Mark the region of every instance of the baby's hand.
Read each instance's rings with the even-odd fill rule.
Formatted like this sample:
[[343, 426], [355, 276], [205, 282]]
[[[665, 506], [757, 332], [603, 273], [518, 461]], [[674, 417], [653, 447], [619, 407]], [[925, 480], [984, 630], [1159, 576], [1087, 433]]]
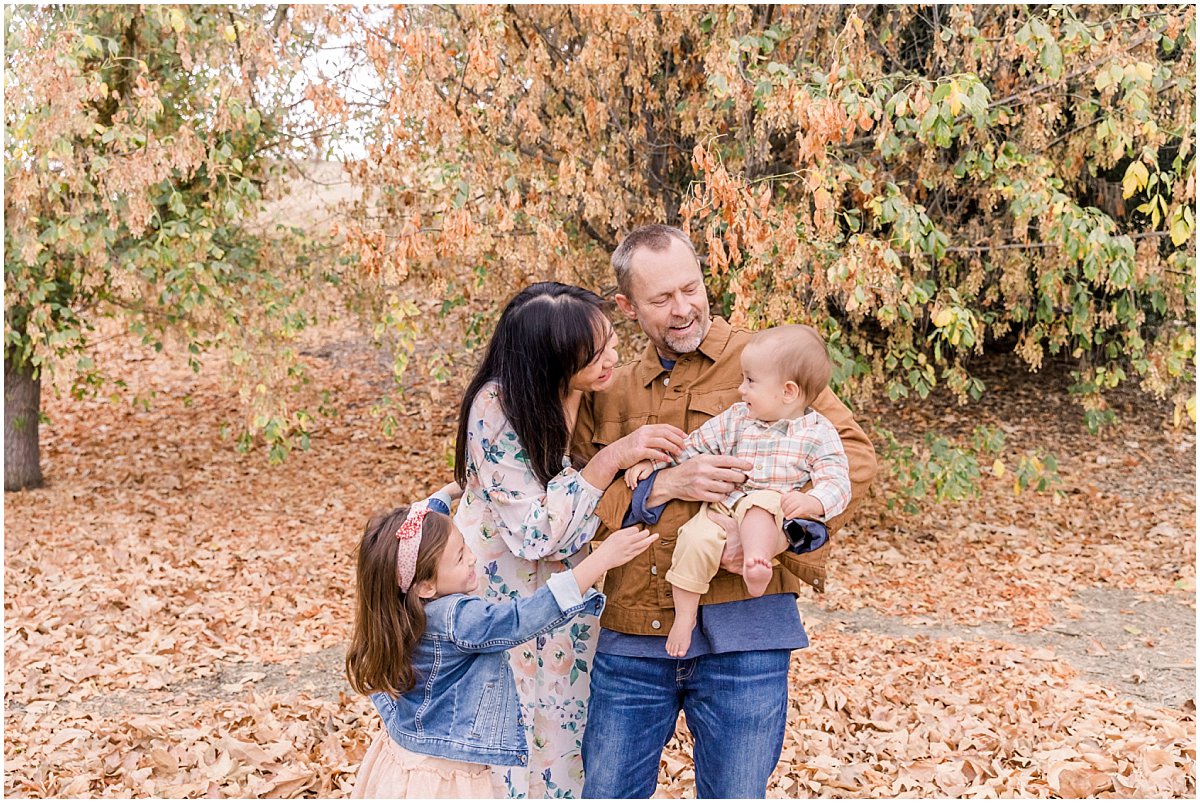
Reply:
[[452, 501], [457, 500], [463, 495], [463, 490], [457, 482], [452, 482], [439, 489], [438, 493], [445, 493]]
[[822, 519], [825, 513], [824, 506], [818, 499], [810, 494], [798, 491], [791, 491], [782, 495], [781, 508], [785, 519], [799, 518], [804, 519]]
[[653, 472], [653, 463], [648, 460], [643, 460], [626, 470], [624, 477], [627, 485], [630, 489], [634, 489], [643, 480]]

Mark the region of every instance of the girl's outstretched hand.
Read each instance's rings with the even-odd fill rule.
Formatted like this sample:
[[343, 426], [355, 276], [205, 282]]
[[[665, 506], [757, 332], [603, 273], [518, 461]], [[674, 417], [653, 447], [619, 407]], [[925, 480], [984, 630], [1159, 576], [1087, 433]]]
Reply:
[[611, 569], [624, 564], [647, 549], [658, 537], [657, 533], [649, 532], [639, 525], [635, 525], [613, 532], [593, 549], [593, 556], [598, 556], [605, 570]]
[[573, 567], [572, 571], [581, 593], [598, 582], [606, 571], [624, 564], [647, 549], [658, 537], [657, 533], [650, 532], [637, 525], [615, 531], [601, 542], [592, 542], [592, 552], [579, 563]]

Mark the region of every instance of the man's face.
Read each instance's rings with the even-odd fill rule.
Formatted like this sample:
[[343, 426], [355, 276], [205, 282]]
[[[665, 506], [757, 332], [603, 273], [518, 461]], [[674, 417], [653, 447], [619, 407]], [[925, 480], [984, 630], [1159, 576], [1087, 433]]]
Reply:
[[667, 249], [658, 252], [644, 247], [634, 253], [630, 263], [630, 296], [616, 295], [617, 304], [627, 317], [638, 322], [662, 357], [673, 360], [697, 349], [710, 328], [709, 305], [699, 264], [689, 248], [684, 243], [672, 238]]

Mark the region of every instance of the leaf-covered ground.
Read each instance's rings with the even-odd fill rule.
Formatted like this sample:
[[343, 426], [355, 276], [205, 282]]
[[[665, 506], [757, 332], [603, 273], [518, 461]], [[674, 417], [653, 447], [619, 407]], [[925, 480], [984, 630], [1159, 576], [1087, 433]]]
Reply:
[[[378, 723], [369, 702], [350, 693], [339, 668], [352, 614], [352, 551], [368, 514], [420, 494], [445, 478], [454, 409], [451, 393], [417, 388], [398, 434], [385, 439], [370, 409], [390, 382], [386, 363], [349, 332], [329, 331], [307, 359], [319, 382], [337, 387], [340, 414], [280, 468], [234, 451], [221, 425], [238, 416], [236, 398], [219, 384], [219, 360], [195, 376], [180, 355], [150, 353], [116, 337], [97, 355], [140, 392], [157, 391], [151, 409], [46, 395], [43, 440], [46, 488], [5, 497], [5, 795], [10, 796], [343, 796]], [[1006, 429], [1009, 456], [1037, 448], [1058, 454], [1064, 494], [1013, 496], [1010, 479], [984, 478], [981, 498], [910, 517], [886, 509], [886, 480], [838, 544], [827, 595], [800, 599], [814, 645], [794, 656], [789, 730], [770, 796], [1193, 796], [1195, 791], [1195, 442], [1192, 430], [1172, 430], [1164, 409], [1129, 395], [1120, 428], [1098, 439], [1084, 433], [1059, 378], [996, 370], [986, 402], [970, 409], [935, 400], [861, 409], [860, 415], [911, 439], [928, 430], [961, 435], [983, 422]], [[693, 796], [688, 735], [683, 725], [664, 756], [659, 796]]]

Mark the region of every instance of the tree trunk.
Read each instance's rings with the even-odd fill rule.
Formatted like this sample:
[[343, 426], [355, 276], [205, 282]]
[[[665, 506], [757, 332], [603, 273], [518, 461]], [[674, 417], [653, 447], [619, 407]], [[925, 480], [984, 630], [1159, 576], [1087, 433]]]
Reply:
[[35, 379], [33, 366], [28, 364], [15, 365], [6, 348], [4, 359], [4, 491], [14, 491], [41, 486], [43, 482], [40, 465], [39, 442], [40, 378]]

